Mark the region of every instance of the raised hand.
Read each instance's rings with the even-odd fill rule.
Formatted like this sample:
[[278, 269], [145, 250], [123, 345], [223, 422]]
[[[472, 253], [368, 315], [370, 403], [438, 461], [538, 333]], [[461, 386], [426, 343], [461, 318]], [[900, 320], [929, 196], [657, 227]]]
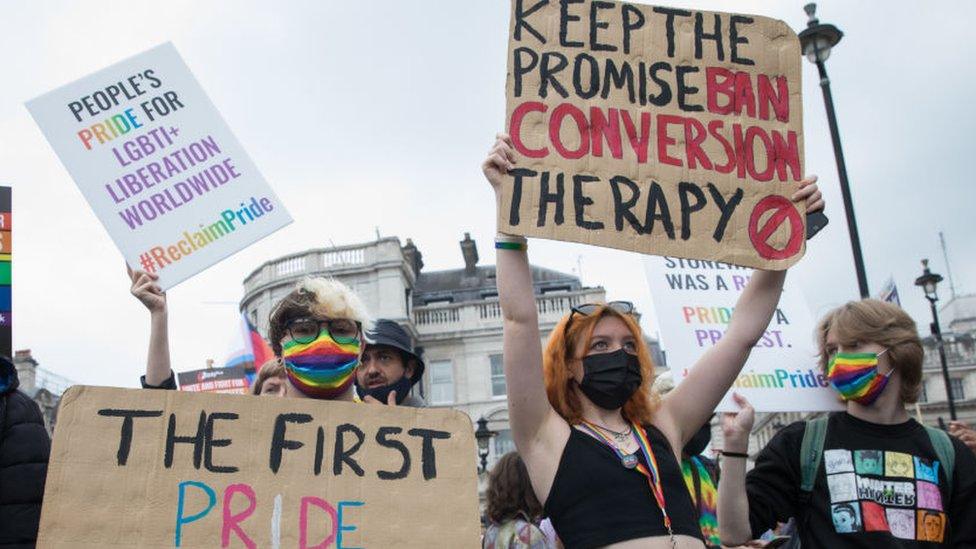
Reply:
[[157, 284], [158, 279], [158, 275], [141, 271], [133, 271], [127, 264], [127, 272], [130, 278], [131, 282], [130, 292], [152, 313], [165, 313], [167, 309], [166, 295]]
[[732, 397], [735, 402], [740, 408], [739, 413], [724, 413], [722, 419], [722, 426], [724, 438], [724, 450], [728, 451], [743, 452], [747, 452], [748, 448], [748, 438], [754, 424], [755, 414], [753, 407], [746, 399], [737, 393], [733, 393]]
[[503, 177], [510, 170], [514, 168], [515, 162], [515, 154], [510, 135], [503, 133], [496, 134], [496, 141], [482, 165], [482, 169], [484, 174], [494, 189], [497, 194]]
[[791, 199], [795, 202], [806, 201], [806, 213], [811, 213], [823, 210], [826, 205], [816, 183], [818, 179], [816, 175], [812, 175], [800, 181], [800, 188], [792, 195]]

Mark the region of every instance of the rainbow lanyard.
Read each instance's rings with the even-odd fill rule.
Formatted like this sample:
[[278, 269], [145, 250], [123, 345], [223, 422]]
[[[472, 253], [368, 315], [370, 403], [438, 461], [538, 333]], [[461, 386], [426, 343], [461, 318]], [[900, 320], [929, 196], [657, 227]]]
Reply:
[[[674, 544], [674, 537], [670, 518], [666, 510], [665, 499], [657, 461], [647, 437], [646, 432], [642, 426], [636, 423], [632, 422], [633, 431], [641, 451], [649, 467], [646, 467], [638, 461], [635, 468], [648, 479], [648, 484], [661, 511], [664, 523]], [[618, 449], [615, 443], [593, 424], [581, 418], [581, 426], [586, 432], [595, 436], [612, 449], [626, 466], [626, 456]]]

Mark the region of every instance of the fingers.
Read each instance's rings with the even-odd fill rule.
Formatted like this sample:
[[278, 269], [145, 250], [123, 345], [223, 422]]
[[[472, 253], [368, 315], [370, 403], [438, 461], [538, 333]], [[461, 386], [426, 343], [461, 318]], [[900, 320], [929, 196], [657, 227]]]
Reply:
[[396, 406], [397, 404], [396, 399], [397, 395], [395, 390], [392, 390], [388, 396], [387, 401], [387, 405], [392, 406]]
[[816, 183], [818, 180], [818, 175], [811, 174], [801, 180], [799, 184], [801, 189]]
[[365, 403], [372, 404], [382, 404], [381, 402], [374, 397], [370, 395], [368, 395], [363, 398], [363, 402]]
[[156, 282], [158, 279], [158, 275], [137, 271], [132, 285], [131, 292], [135, 295], [142, 293], [148, 292], [159, 295], [163, 295], [163, 292]]
[[800, 188], [791, 196], [791, 200], [795, 202], [806, 202], [806, 213], [811, 213], [825, 209], [825, 203], [821, 192], [816, 184], [817, 176], [813, 175], [800, 181]]
[[752, 408], [751, 404], [745, 397], [741, 395], [736, 392], [733, 392], [732, 395], [733, 400], [741, 409]]

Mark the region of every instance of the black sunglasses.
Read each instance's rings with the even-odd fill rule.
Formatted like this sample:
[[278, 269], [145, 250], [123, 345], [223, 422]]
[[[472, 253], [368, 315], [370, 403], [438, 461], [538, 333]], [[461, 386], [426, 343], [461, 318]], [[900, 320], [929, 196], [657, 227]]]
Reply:
[[571, 313], [566, 325], [567, 331], [571, 324], [575, 315], [579, 314], [583, 316], [589, 316], [604, 306], [622, 314], [632, 315], [634, 311], [634, 307], [633, 303], [626, 301], [612, 301], [604, 304], [592, 303], [582, 304], [571, 308]]

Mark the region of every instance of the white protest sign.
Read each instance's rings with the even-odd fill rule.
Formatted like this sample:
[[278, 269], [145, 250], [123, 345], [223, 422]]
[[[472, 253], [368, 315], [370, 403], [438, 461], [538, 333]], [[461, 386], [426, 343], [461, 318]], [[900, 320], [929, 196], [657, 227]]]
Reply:
[[291, 222], [291, 218], [171, 43], [166, 43], [29, 101], [26, 106], [131, 267], [157, 273], [164, 291]]
[[[662, 345], [666, 352], [668, 364], [674, 374], [675, 383], [680, 383], [702, 354], [721, 339], [727, 329], [735, 304], [752, 273], [752, 269], [718, 262], [661, 257], [647, 257], [644, 262]], [[845, 408], [818, 367], [814, 339], [814, 322], [801, 293], [788, 280], [776, 311], [765, 333], [754, 349], [732, 389], [750, 400], [758, 412], [839, 410]], [[738, 409], [727, 394], [719, 406], [718, 411], [732, 411]]]

